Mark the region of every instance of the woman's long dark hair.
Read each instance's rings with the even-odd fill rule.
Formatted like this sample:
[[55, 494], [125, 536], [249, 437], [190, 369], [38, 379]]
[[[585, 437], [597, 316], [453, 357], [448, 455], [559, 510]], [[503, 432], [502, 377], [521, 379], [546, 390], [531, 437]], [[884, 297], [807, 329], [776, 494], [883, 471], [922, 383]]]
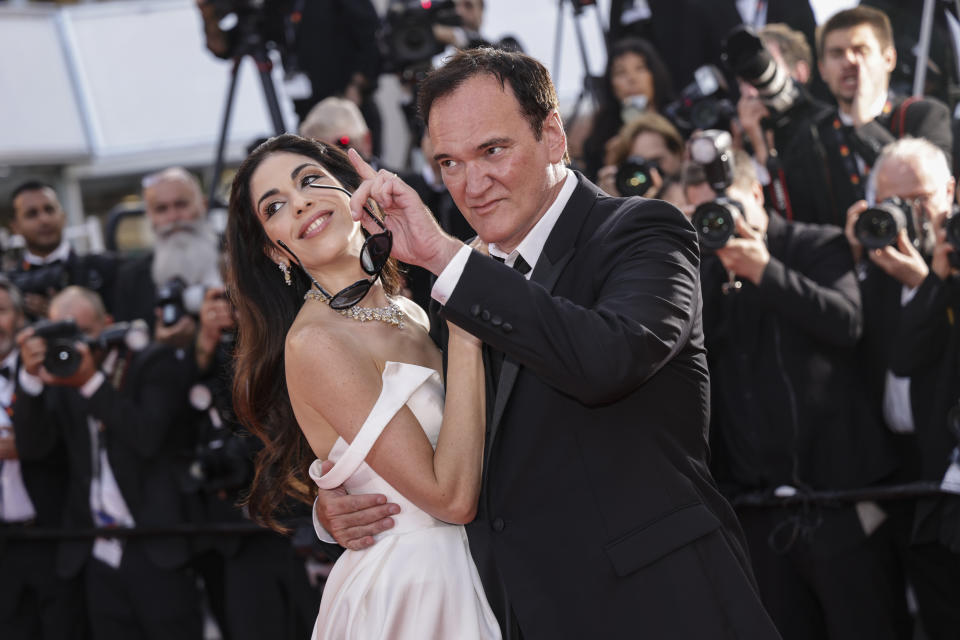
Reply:
[[675, 96], [671, 78], [665, 64], [653, 45], [645, 39], [632, 37], [619, 40], [611, 44], [597, 111], [594, 117], [591, 131], [584, 143], [584, 156], [585, 172], [588, 178], [595, 180], [597, 171], [601, 168], [605, 154], [605, 145], [610, 138], [614, 137], [624, 124], [621, 117], [621, 103], [614, 94], [611, 79], [613, 65], [615, 60], [626, 53], [635, 53], [642, 56], [653, 78], [654, 96], [651, 107], [659, 113]]
[[[238, 320], [233, 391], [234, 407], [239, 421], [265, 444], [255, 460], [255, 473], [246, 502], [254, 520], [279, 531], [286, 531], [277, 519], [278, 505], [284, 504], [287, 496], [311, 504], [316, 489], [307, 479], [307, 470], [314, 456], [294, 416], [284, 374], [284, 355], [285, 337], [303, 302], [311, 281], [295, 264], [291, 265], [292, 286], [285, 286], [282, 274], [268, 254], [276, 245], [267, 236], [252, 204], [250, 182], [252, 175], [266, 157], [277, 152], [296, 153], [313, 159], [352, 192], [362, 181], [344, 153], [335, 147], [285, 133], [268, 140], [255, 149], [241, 165], [232, 183], [226, 232], [226, 248], [229, 261], [229, 290]], [[384, 289], [391, 294], [399, 290], [399, 276], [396, 262], [390, 259], [382, 274]]]

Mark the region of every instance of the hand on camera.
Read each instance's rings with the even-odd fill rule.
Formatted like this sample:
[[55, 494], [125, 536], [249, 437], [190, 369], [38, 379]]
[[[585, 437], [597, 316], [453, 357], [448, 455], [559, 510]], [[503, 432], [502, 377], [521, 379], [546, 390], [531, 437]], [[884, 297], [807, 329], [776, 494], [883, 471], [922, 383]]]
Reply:
[[746, 223], [742, 216], [735, 216], [735, 220], [737, 237], [731, 238], [723, 248], [717, 250], [716, 254], [726, 269], [740, 277], [748, 280], [755, 285], [759, 285], [766, 267], [770, 260], [770, 255], [763, 238], [762, 234]]
[[906, 229], [901, 229], [898, 234], [896, 247], [888, 246], [869, 252], [870, 259], [886, 273], [904, 285], [910, 288], [915, 288], [919, 286], [929, 273], [929, 268], [921, 255], [911, 242]]
[[168, 326], [163, 325], [161, 318], [161, 313], [159, 309], [156, 312], [157, 318], [155, 330], [155, 341], [159, 343], [166, 344], [175, 348], [187, 348], [195, 338], [197, 330], [197, 322], [190, 316], [185, 314], [172, 325]]
[[198, 367], [202, 370], [206, 370], [210, 365], [214, 351], [224, 330], [233, 329], [235, 322], [232, 307], [224, 295], [224, 289], [220, 287], [211, 287], [205, 292], [203, 301], [200, 311], [200, 327], [196, 339], [196, 358]]
[[868, 203], [864, 200], [859, 200], [849, 207], [846, 214], [846, 221], [844, 229], [844, 233], [852, 252], [854, 263], [857, 264], [861, 261], [863, 253], [863, 246], [856, 235], [855, 226], [861, 214], [869, 208]]
[[44, 384], [60, 386], [79, 387], [86, 383], [97, 371], [97, 366], [88, 345], [78, 341], [73, 346], [81, 359], [78, 369], [69, 377], [56, 377], [50, 374], [43, 366], [47, 351], [47, 344], [45, 339], [35, 336], [34, 327], [27, 327], [19, 332], [16, 338], [20, 355], [21, 367], [29, 374], [40, 378]]
[[956, 252], [957, 250], [947, 239], [946, 227], [940, 227], [936, 233], [936, 243], [934, 247], [933, 256], [931, 261], [930, 268], [941, 280], [945, 280], [952, 274], [958, 272], [958, 269], [953, 266], [950, 261], [951, 252]]
[[769, 118], [770, 113], [758, 96], [743, 93], [737, 104], [738, 119], [744, 134], [749, 140], [754, 151], [754, 156], [759, 164], [765, 165], [768, 157], [766, 134], [761, 123], [764, 118]]

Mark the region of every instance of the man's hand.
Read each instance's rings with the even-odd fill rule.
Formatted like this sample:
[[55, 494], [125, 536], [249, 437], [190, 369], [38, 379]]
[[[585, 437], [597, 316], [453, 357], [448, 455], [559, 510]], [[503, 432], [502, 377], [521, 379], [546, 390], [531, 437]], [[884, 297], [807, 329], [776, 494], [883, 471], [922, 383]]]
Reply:
[[952, 244], [947, 241], [946, 227], [941, 227], [936, 234], [936, 241], [930, 266], [931, 270], [943, 281], [952, 274], [958, 271], [950, 262], [950, 254], [958, 250]]
[[35, 376], [39, 376], [46, 353], [46, 342], [43, 338], [35, 337], [33, 327], [26, 327], [18, 333], [16, 339], [18, 346], [21, 363], [21, 367], [29, 374]]
[[723, 248], [716, 251], [717, 256], [721, 261], [725, 268], [759, 286], [764, 271], [770, 259], [770, 255], [761, 234], [746, 223], [742, 216], [736, 216], [735, 221], [738, 237], [731, 238]]
[[200, 328], [196, 335], [195, 352], [198, 367], [202, 372], [209, 367], [214, 353], [223, 331], [234, 327], [235, 321], [232, 307], [225, 297], [223, 287], [211, 287], [205, 292], [203, 301], [200, 311]]
[[[380, 494], [366, 494], [350, 495], [341, 487], [333, 490], [319, 490], [316, 505], [317, 519], [336, 541], [346, 549], [359, 550], [372, 546], [374, 542], [373, 536], [394, 526], [394, 520], [389, 516], [398, 514], [400, 510], [399, 505], [387, 503], [386, 497]], [[334, 466], [331, 461], [324, 461], [321, 468], [324, 475]]]
[[868, 209], [868, 203], [864, 200], [859, 200], [848, 208], [846, 216], [846, 221], [844, 229], [845, 236], [850, 246], [855, 264], [859, 264], [863, 255], [863, 247], [856, 235], [855, 230], [855, 226], [861, 214]]
[[621, 195], [616, 187], [616, 175], [619, 168], [615, 165], [605, 165], [598, 170], [597, 177], [597, 184], [607, 194], [614, 197], [620, 197]]
[[11, 427], [0, 427], [0, 460], [17, 460], [18, 456], [14, 433]]
[[910, 288], [915, 288], [919, 286], [929, 273], [929, 268], [921, 255], [910, 241], [906, 230], [901, 229], [897, 237], [897, 247], [889, 246], [869, 252], [870, 259], [886, 273], [904, 285]]
[[156, 314], [157, 319], [155, 327], [155, 342], [169, 345], [175, 348], [187, 348], [195, 338], [197, 330], [197, 322], [190, 316], [185, 314], [177, 322], [170, 326], [164, 326], [160, 318], [161, 314], [158, 308]]
[[767, 140], [762, 124], [762, 120], [770, 116], [769, 111], [753, 90], [753, 95], [742, 94], [737, 106], [738, 118], [745, 135], [749, 139], [754, 151], [754, 156], [758, 163], [765, 166], [768, 157]]
[[856, 52], [858, 71], [858, 79], [857, 88], [851, 103], [851, 111], [854, 127], [858, 128], [874, 120], [878, 114], [872, 111], [875, 107], [881, 88], [870, 73], [868, 64], [863, 59], [863, 54]]
[[350, 205], [353, 218], [360, 221], [369, 232], [375, 234], [381, 232], [380, 228], [362, 209], [370, 198], [376, 201], [383, 213], [385, 226], [393, 233], [392, 257], [400, 261], [421, 266], [438, 275], [463, 245], [460, 241], [444, 232], [433, 215], [413, 189], [392, 173], [383, 170], [376, 172], [351, 148], [348, 152], [349, 159], [363, 180], [351, 198]]

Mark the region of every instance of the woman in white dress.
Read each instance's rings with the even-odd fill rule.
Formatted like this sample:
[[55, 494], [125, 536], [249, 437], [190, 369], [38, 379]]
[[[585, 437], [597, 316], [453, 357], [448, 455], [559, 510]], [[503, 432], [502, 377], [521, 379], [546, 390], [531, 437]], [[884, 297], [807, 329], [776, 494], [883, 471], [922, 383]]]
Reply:
[[[484, 375], [479, 341], [449, 324], [447, 388], [443, 389], [440, 352], [429, 337], [427, 315], [411, 301], [397, 295], [398, 271], [390, 256], [390, 232], [368, 236], [350, 215], [349, 196], [361, 181], [345, 155], [336, 148], [288, 134], [269, 140], [254, 151], [240, 167], [233, 184], [227, 233], [231, 293], [239, 315], [234, 399], [239, 418], [264, 442], [248, 502], [253, 517], [278, 529], [273, 510], [287, 495], [312, 503], [316, 484], [326, 489], [343, 485], [351, 492], [384, 494], [401, 507], [393, 528], [378, 535], [378, 542], [364, 551], [346, 551], [336, 563], [325, 586], [314, 638], [499, 639], [499, 629], [485, 598], [461, 525], [473, 519], [479, 494], [484, 432]], [[326, 476], [320, 472], [320, 459], [336, 462]]]

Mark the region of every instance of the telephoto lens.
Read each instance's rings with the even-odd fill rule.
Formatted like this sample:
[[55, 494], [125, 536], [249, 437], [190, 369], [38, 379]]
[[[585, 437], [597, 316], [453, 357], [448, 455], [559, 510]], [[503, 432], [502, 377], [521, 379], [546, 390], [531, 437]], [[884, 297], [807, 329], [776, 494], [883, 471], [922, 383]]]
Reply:
[[743, 209], [741, 204], [724, 196], [715, 200], [699, 205], [694, 212], [692, 218], [692, 223], [697, 232], [700, 244], [705, 249], [714, 251], [723, 248], [735, 234], [736, 224], [736, 217], [742, 214]]
[[912, 213], [910, 205], [898, 197], [892, 197], [863, 212], [858, 219], [854, 228], [855, 234], [860, 243], [869, 250], [878, 249], [895, 244], [898, 233], [903, 229], [908, 228], [908, 224], [912, 217]]
[[647, 194], [653, 185], [652, 170], [657, 166], [640, 156], [631, 156], [618, 167], [616, 178], [616, 187], [621, 196], [643, 196]]

